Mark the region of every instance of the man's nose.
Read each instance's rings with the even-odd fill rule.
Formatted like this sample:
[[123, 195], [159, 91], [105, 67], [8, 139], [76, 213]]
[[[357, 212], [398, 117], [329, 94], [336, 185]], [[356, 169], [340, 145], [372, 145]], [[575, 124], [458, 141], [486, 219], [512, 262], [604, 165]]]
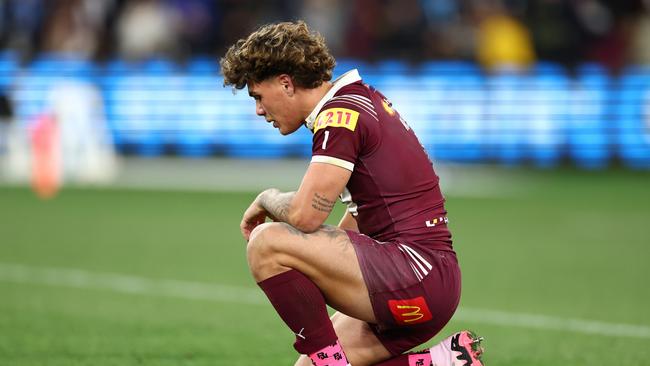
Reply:
[[256, 101], [256, 114], [260, 116], [261, 116], [265, 115], [265, 111], [260, 102], [258, 101]]

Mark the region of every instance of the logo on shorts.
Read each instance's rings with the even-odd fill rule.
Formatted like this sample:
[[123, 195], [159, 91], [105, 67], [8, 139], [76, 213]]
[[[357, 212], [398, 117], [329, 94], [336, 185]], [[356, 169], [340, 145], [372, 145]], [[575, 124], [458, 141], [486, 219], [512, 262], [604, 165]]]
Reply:
[[427, 227], [434, 227], [439, 224], [447, 224], [449, 220], [448, 221], [448, 217], [438, 217], [440, 218], [435, 218], [431, 220], [427, 220], [425, 223]]
[[391, 312], [396, 321], [400, 325], [409, 325], [422, 323], [431, 320], [432, 316], [424, 298], [420, 296], [412, 299], [400, 300], [389, 300], [388, 305]]

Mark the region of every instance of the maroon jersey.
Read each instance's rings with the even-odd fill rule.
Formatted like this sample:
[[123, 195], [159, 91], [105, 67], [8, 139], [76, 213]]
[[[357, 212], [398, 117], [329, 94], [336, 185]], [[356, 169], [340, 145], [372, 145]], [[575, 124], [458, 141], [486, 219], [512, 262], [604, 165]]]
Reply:
[[353, 171], [341, 198], [348, 206], [348, 210], [356, 219], [360, 232], [379, 241], [395, 240], [409, 242], [428, 242], [437, 249], [451, 249], [451, 235], [447, 227], [447, 219], [443, 196], [440, 191], [438, 177], [427, 154], [412, 130], [382, 94], [362, 82], [356, 70], [352, 70], [336, 80], [331, 90], [327, 93], [307, 119], [305, 124], [314, 132], [312, 162], [329, 163]]

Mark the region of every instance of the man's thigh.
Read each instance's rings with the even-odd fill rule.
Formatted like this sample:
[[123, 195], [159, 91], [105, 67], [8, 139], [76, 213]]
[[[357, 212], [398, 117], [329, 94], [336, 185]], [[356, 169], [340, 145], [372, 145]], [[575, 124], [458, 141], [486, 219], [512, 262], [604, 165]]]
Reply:
[[334, 226], [323, 226], [314, 233], [306, 234], [285, 223], [267, 223], [254, 235], [262, 235], [263, 244], [271, 247], [271, 252], [280, 265], [300, 271], [312, 280], [322, 291], [327, 301], [328, 305], [341, 312], [355, 318], [370, 322], [375, 322], [375, 317], [354, 247], [345, 231]]
[[[391, 355], [377, 338], [366, 322], [353, 318], [339, 312], [337, 312], [331, 318], [338, 337], [346, 356], [352, 365], [358, 366], [373, 365], [390, 358]], [[295, 364], [297, 366], [311, 366], [311, 361], [305, 356], [301, 356]]]

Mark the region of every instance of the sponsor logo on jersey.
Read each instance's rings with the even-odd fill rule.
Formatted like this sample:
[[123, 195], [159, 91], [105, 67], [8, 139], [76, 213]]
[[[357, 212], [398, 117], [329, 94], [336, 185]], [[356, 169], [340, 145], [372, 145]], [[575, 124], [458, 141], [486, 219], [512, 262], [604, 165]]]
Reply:
[[314, 133], [326, 127], [342, 127], [354, 131], [356, 127], [359, 115], [359, 112], [345, 108], [330, 108], [320, 112], [315, 121], [314, 126]]
[[432, 316], [424, 298], [420, 296], [412, 299], [400, 300], [389, 300], [388, 303], [389, 308], [398, 325], [409, 325], [422, 323], [431, 320]]

